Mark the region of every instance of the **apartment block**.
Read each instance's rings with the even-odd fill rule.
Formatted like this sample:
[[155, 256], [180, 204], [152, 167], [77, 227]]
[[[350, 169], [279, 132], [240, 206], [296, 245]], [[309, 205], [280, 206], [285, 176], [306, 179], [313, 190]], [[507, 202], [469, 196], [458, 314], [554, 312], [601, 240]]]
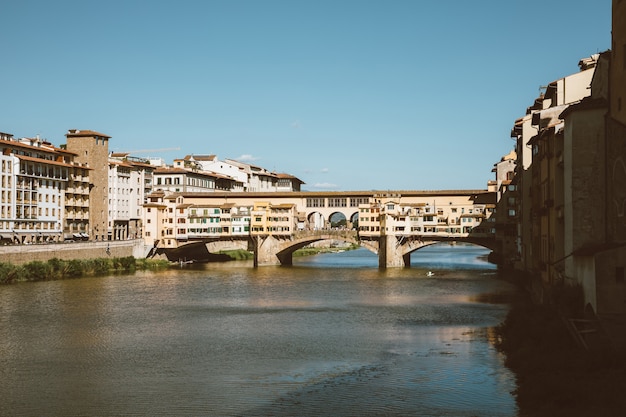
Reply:
[[583, 289], [586, 313], [600, 318], [615, 342], [626, 347], [626, 335], [623, 330], [626, 323], [626, 114], [623, 101], [626, 90], [626, 26], [622, 24], [626, 18], [626, 2], [613, 0], [612, 50], [579, 60], [579, 72], [548, 84], [545, 91], [527, 111], [526, 115], [515, 122], [512, 135], [516, 140], [518, 157], [514, 181], [518, 187], [518, 222], [519, 260], [514, 267], [531, 274], [535, 294], [541, 299], [567, 285], [580, 285]]
[[498, 246], [496, 252], [499, 258], [497, 260], [500, 265], [511, 267], [519, 260], [518, 241], [517, 239], [519, 215], [517, 208], [518, 200], [518, 185], [515, 179], [515, 173], [517, 165], [517, 154], [514, 150], [502, 157], [500, 161], [494, 165], [495, 180], [491, 181], [490, 184], [496, 194], [496, 202], [495, 219], [496, 231], [495, 236]]
[[133, 157], [126, 153], [113, 153], [109, 155], [108, 192], [108, 240], [120, 240], [141, 238], [143, 234], [142, 226], [143, 208], [146, 197], [151, 191], [152, 185], [152, 175], [154, 168], [147, 159]]
[[73, 160], [75, 155], [38, 138], [25, 138], [17, 139], [7, 133], [0, 133], [0, 237], [2, 242], [26, 244], [63, 241], [63, 221], [65, 214], [65, 192], [72, 173], [75, 167]]

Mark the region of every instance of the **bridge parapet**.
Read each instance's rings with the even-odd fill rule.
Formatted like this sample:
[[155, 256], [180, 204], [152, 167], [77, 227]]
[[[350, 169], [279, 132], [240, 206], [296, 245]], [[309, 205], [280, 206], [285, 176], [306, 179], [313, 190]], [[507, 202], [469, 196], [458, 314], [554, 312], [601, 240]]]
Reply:
[[324, 237], [324, 239], [331, 239], [335, 238], [342, 239], [358, 240], [358, 233], [356, 230], [346, 229], [320, 229], [318, 230], [300, 230], [296, 231], [293, 235], [294, 239], [298, 240], [303, 239], [310, 237]]

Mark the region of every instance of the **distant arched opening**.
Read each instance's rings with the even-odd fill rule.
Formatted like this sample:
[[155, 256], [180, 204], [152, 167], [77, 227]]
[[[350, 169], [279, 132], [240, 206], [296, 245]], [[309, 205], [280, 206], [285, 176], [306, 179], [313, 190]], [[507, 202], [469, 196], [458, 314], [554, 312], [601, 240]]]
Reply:
[[346, 217], [343, 213], [339, 212], [334, 212], [329, 216], [330, 227], [334, 229], [338, 229], [347, 228], [347, 221]]
[[351, 215], [350, 220], [350, 228], [353, 229], [358, 230], [359, 224], [359, 213], [357, 212], [355, 212]]
[[308, 215], [307, 220], [309, 229], [314, 230], [321, 230], [325, 228], [325, 221], [324, 217], [321, 213], [317, 212], [313, 212]]

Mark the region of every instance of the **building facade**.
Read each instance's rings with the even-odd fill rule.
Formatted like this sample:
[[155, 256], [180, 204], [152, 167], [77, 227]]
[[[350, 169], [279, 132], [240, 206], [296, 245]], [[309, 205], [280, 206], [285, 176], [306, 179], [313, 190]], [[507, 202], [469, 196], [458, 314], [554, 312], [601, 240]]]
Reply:
[[[564, 153], [563, 136], [564, 123], [560, 116], [562, 112], [570, 106], [579, 102], [590, 94], [590, 87], [598, 56], [593, 56], [579, 62], [580, 71], [549, 83], [544, 91], [526, 111], [526, 115], [515, 122], [511, 135], [516, 139], [516, 163], [514, 183], [517, 195], [513, 196], [516, 208], [502, 208], [507, 211], [515, 210], [517, 222], [517, 253], [513, 258], [514, 267], [531, 273], [539, 280], [534, 283], [536, 292], [540, 298], [543, 290], [563, 280], [563, 266], [562, 259], [565, 254], [565, 242], [563, 217], [565, 212], [563, 164]], [[499, 216], [500, 229], [507, 230], [512, 226], [506, 226], [507, 217]]]
[[489, 238], [495, 236], [495, 194], [484, 190], [409, 192], [395, 193], [357, 192], [320, 192], [212, 193], [166, 193], [158, 190], [147, 197], [149, 201], [144, 208], [145, 240], [146, 245], [162, 248], [175, 248], [193, 240], [261, 235], [290, 236], [297, 232], [331, 229], [331, 217], [336, 213], [342, 213], [347, 220], [345, 227], [356, 230], [362, 238], [372, 238], [387, 234], [411, 237], [424, 235], [461, 238], [472, 235]]
[[497, 252], [499, 256], [498, 263], [503, 266], [512, 267], [519, 259], [518, 243], [517, 236], [519, 216], [518, 209], [518, 185], [515, 179], [515, 172], [517, 168], [517, 155], [515, 151], [511, 151], [510, 153], [502, 157], [500, 161], [494, 165], [495, 180], [490, 182], [492, 189], [496, 194], [496, 204], [495, 217], [496, 230], [495, 237], [498, 244], [498, 248]]
[[109, 158], [108, 191], [108, 240], [121, 240], [141, 238], [143, 233], [142, 229], [143, 207], [147, 195], [151, 192], [153, 167], [148, 160], [133, 157], [124, 153], [112, 153]]
[[0, 237], [4, 243], [39, 243], [59, 241], [63, 240], [63, 221], [65, 214], [65, 193], [71, 173], [74, 168], [73, 161], [74, 155], [62, 149], [56, 148], [46, 141], [36, 138], [27, 138], [15, 139], [12, 134], [0, 133]]
[[580, 71], [549, 84], [545, 91], [527, 111], [526, 115], [516, 121], [512, 133], [517, 142], [518, 159], [515, 180], [518, 186], [520, 220], [518, 224], [519, 261], [513, 266], [531, 275], [535, 295], [543, 299], [569, 285], [582, 287], [586, 314], [600, 319], [615, 343], [626, 346], [626, 185], [626, 110], [623, 102], [626, 90], [626, 1], [613, 0], [612, 50], [579, 60]]

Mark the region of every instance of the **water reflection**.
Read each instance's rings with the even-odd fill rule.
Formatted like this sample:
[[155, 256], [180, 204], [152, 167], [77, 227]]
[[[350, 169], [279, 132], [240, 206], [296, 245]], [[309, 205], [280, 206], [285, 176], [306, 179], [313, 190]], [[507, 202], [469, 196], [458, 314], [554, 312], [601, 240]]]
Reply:
[[[296, 259], [293, 267], [250, 268], [246, 263], [211, 264], [199, 269], [184, 269], [164, 272], [0, 287], [2, 299], [0, 321], [0, 388], [3, 393], [0, 415], [70, 415], [285, 416], [298, 415], [369, 416], [379, 415], [514, 416], [516, 411], [510, 393], [514, 388], [514, 378], [502, 364], [502, 359], [489, 342], [488, 329], [502, 320], [508, 307], [504, 304], [481, 300], [484, 294], [512, 292], [508, 284], [495, 279], [493, 266], [475, 260], [484, 250], [459, 247], [460, 257], [438, 267], [426, 264], [408, 269], [378, 270], [376, 257], [363, 250]], [[425, 277], [427, 269], [436, 269], [436, 277]]]

